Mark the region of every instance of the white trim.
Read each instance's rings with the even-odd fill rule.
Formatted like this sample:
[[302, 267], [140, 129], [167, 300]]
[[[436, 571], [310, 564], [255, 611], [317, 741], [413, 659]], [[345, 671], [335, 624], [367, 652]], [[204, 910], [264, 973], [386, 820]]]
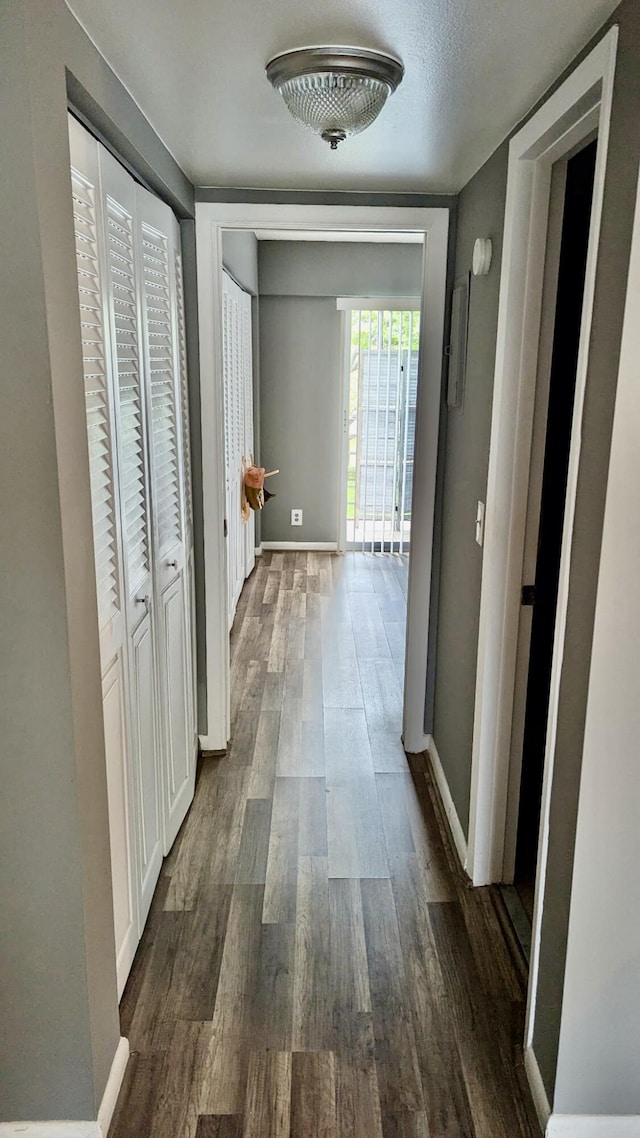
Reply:
[[548, 1097], [533, 1048], [529, 1046], [524, 1049], [524, 1067], [540, 1127], [543, 1133], [551, 1113]]
[[424, 737], [425, 697], [429, 656], [431, 582], [439, 434], [440, 425], [445, 303], [447, 270], [448, 212], [437, 209], [436, 216], [425, 236], [421, 314], [419, 337], [419, 363], [415, 431], [411, 542], [408, 579], [403, 720], [403, 741], [408, 752], [417, 751]]
[[263, 550], [263, 546], [261, 543], [260, 545], [255, 547], [255, 556], [258, 557], [262, 555]]
[[425, 737], [425, 749], [428, 753], [433, 773], [439, 792], [461, 866], [466, 873], [467, 866], [467, 842], [438, 752], [433, 736], [429, 735]]
[[[475, 885], [485, 884], [502, 878], [523, 547], [549, 197], [552, 164], [598, 126], [598, 148], [575, 401], [551, 691], [547, 756], [552, 755], [568, 589], [569, 558], [579, 460], [580, 436], [602, 204], [617, 35], [614, 27], [513, 139], [510, 144], [487, 495], [486, 522], [482, 578], [473, 744], [469, 838], [469, 870]], [[542, 816], [548, 822], [550, 764], [547, 760]], [[534, 935], [531, 977], [535, 975], [539, 920]], [[546, 855], [546, 838], [540, 838], [541, 866]], [[544, 873], [538, 873], [537, 896]]]
[[106, 1138], [113, 1116], [118, 1097], [124, 1078], [130, 1054], [129, 1041], [124, 1037], [120, 1037], [100, 1106], [98, 1112], [98, 1123], [102, 1134]]
[[262, 543], [262, 550], [267, 551], [310, 551], [333, 552], [337, 551], [337, 542], [289, 541], [266, 541]]
[[347, 546], [347, 507], [348, 485], [349, 443], [349, 400], [350, 378], [351, 336], [351, 320], [343, 310], [340, 318], [341, 328], [342, 358], [340, 385], [341, 392], [340, 409], [340, 421], [338, 425], [338, 436], [340, 440], [340, 469], [338, 487], [338, 537], [337, 548], [339, 553], [344, 553]]
[[227, 749], [227, 744], [223, 747], [218, 746], [216, 737], [214, 737], [207, 735], [199, 735], [198, 737], [201, 751], [204, 753], [208, 752], [221, 753], [219, 754], [225, 753]]
[[546, 1131], [546, 1138], [640, 1138], [640, 1115], [583, 1115], [551, 1114]]
[[197, 256], [200, 368], [203, 498], [203, 520], [205, 559], [205, 626], [208, 730], [206, 738], [208, 750], [225, 750], [228, 742], [230, 717], [228, 609], [227, 596], [227, 541], [223, 538], [225, 513], [224, 424], [222, 337], [222, 236], [219, 226], [207, 226], [203, 234], [197, 234], [196, 248]]
[[0, 1138], [106, 1138], [111, 1123], [130, 1054], [128, 1040], [120, 1036], [96, 1121], [63, 1120], [26, 1122], [22, 1121], [0, 1122]]
[[342, 311], [351, 311], [355, 310], [374, 311], [420, 311], [422, 298], [418, 297], [336, 297], [337, 310]]
[[404, 738], [408, 746], [424, 738], [424, 695], [426, 686], [436, 473], [442, 371], [449, 207], [426, 208], [284, 205], [237, 203], [197, 203], [196, 208], [200, 324], [203, 475], [207, 668], [207, 749], [222, 750], [227, 745], [229, 718], [229, 669], [225, 598], [226, 566], [222, 535], [224, 511], [221, 321], [221, 229], [273, 230], [292, 233], [305, 229], [330, 232], [340, 229], [372, 234], [390, 232], [423, 234], [425, 239], [421, 329], [414, 482], [420, 488], [413, 505], [412, 539], [408, 589], [408, 625], [404, 702]]

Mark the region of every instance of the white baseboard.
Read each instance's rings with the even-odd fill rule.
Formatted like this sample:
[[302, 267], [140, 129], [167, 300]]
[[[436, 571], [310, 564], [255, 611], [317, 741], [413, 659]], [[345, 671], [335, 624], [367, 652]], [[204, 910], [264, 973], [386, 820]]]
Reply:
[[27, 1122], [17, 1121], [0, 1123], [0, 1138], [104, 1138], [104, 1133], [97, 1121], [47, 1121]]
[[273, 542], [267, 541], [262, 541], [261, 551], [308, 551], [331, 552], [337, 552], [337, 542], [287, 541]]
[[428, 751], [436, 783], [440, 794], [455, 846], [462, 867], [466, 872], [467, 862], [467, 843], [442, 765], [433, 736], [429, 735], [427, 739], [426, 747]]
[[640, 1115], [578, 1115], [558, 1114], [554, 1113], [550, 1116], [546, 1131], [546, 1138], [640, 1138]]
[[524, 1066], [536, 1113], [543, 1133], [548, 1122], [551, 1112], [547, 1094], [535, 1054], [530, 1046], [525, 1048], [524, 1055]]
[[124, 1076], [129, 1056], [129, 1044], [127, 1039], [121, 1037], [115, 1054], [96, 1121], [64, 1120], [23, 1122], [25, 1121], [0, 1122], [0, 1138], [106, 1138]]
[[263, 552], [263, 548], [262, 544], [260, 545], [255, 547], [255, 548], [254, 552], [256, 557], [257, 557], [261, 556]]
[[98, 1123], [101, 1135], [106, 1138], [111, 1122], [126, 1070], [130, 1052], [128, 1039], [120, 1037], [98, 1113]]
[[97, 1121], [43, 1121], [29, 1122], [17, 1121], [0, 1123], [0, 1138], [103, 1138], [103, 1133]]

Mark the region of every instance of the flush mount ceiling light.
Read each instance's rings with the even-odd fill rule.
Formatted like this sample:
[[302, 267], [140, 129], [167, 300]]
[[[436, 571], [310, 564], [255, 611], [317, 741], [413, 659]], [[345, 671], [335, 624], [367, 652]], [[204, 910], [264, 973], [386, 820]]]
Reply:
[[338, 46], [305, 47], [285, 52], [271, 59], [266, 66], [266, 75], [273, 86], [282, 96], [291, 114], [296, 120], [329, 143], [333, 151], [347, 136], [359, 133], [372, 124], [382, 109], [388, 97], [401, 82], [404, 72], [403, 64], [393, 56], [373, 50]]

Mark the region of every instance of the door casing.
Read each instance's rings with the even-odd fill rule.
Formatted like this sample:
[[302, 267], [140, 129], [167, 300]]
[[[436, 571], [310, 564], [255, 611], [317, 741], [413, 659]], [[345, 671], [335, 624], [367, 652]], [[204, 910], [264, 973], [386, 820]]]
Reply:
[[406, 750], [419, 753], [427, 748], [429, 736], [425, 729], [425, 698], [429, 652], [431, 580], [444, 327], [449, 213], [448, 208], [412, 208], [211, 203], [196, 204], [197, 261], [199, 289], [205, 586], [206, 595], [207, 735], [200, 738], [203, 750], [225, 749], [230, 730], [229, 649], [226, 610], [227, 570], [224, 537], [224, 466], [222, 352], [222, 229], [348, 231], [372, 235], [377, 232], [422, 233], [424, 245], [414, 483], [422, 488], [415, 502], [408, 590], [408, 630], [405, 667], [403, 738]]

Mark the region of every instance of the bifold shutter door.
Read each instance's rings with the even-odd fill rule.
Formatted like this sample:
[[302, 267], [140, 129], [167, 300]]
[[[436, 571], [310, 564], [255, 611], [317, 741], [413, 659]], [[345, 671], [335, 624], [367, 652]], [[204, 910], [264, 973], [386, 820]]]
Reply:
[[136, 864], [135, 812], [132, 806], [126, 635], [126, 595], [123, 581], [117, 459], [117, 437], [113, 385], [112, 335], [109, 324], [108, 287], [104, 231], [104, 205], [101, 184], [98, 144], [74, 120], [70, 120], [71, 178], [78, 279], [78, 290], [83, 363], [100, 646], [105, 759], [108, 802], [115, 949], [118, 993], [123, 991], [136, 948], [139, 933]]
[[174, 839], [193, 795], [196, 747], [193, 681], [192, 559], [183, 539], [191, 533], [192, 503], [189, 462], [185, 325], [178, 225], [169, 208], [137, 184], [112, 155], [71, 118], [72, 185], [102, 665], [104, 725], [119, 991], [124, 985], [151, 902], [163, 858]]

